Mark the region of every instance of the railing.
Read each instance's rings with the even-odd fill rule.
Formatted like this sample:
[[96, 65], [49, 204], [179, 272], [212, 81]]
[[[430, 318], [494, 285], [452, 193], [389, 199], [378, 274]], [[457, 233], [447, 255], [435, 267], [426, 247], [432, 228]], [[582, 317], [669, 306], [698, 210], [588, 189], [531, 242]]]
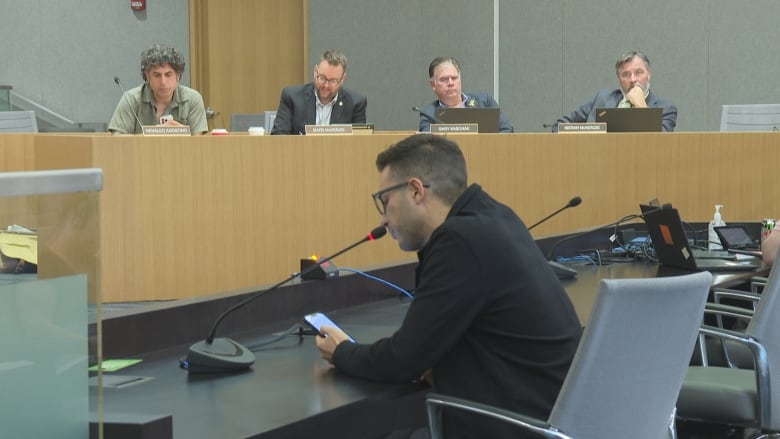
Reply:
[[0, 111], [31, 110], [35, 111], [39, 132], [103, 132], [107, 130], [107, 123], [103, 122], [76, 122], [39, 104], [36, 102], [13, 91], [13, 87], [6, 85], [0, 85]]
[[0, 111], [10, 111], [11, 107], [10, 106], [10, 94], [11, 86], [4, 85], [0, 85]]

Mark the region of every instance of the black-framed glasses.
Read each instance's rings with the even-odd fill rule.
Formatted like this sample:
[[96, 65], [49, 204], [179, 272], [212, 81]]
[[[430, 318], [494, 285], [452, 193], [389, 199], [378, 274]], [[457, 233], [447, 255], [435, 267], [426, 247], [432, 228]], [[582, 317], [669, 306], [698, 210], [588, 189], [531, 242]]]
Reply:
[[[395, 190], [402, 188], [410, 183], [409, 181], [405, 181], [381, 190], [371, 195], [374, 201], [376, 207], [380, 215], [386, 215], [386, 209], [387, 199], [384, 195]], [[428, 188], [431, 186], [428, 184], [423, 184], [423, 188]]]
[[335, 86], [339, 84], [342, 80], [341, 78], [327, 78], [327, 77], [316, 72], [315, 74], [315, 78], [321, 83], [326, 83], [326, 82], [332, 86]]

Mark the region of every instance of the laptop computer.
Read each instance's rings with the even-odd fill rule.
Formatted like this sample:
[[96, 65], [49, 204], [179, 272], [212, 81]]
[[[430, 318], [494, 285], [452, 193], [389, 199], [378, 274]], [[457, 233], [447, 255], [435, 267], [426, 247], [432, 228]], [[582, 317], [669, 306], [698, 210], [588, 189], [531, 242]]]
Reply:
[[603, 122], [607, 124], [607, 132], [662, 132], [662, 108], [597, 108], [596, 113], [596, 122]]
[[747, 260], [730, 260], [711, 258], [704, 259], [695, 257], [684, 231], [681, 219], [677, 210], [673, 208], [661, 209], [649, 208], [653, 211], [646, 210], [647, 206], [640, 206], [645, 214], [644, 219], [658, 259], [662, 265], [694, 271], [745, 271], [754, 270], [760, 267], [761, 261], [755, 258], [751, 258]]
[[744, 226], [734, 225], [727, 225], [713, 228], [720, 239], [722, 246], [729, 252], [740, 254], [744, 254], [761, 257], [762, 255], [759, 244], [748, 232]]
[[479, 133], [499, 133], [499, 127], [500, 107], [486, 107], [482, 108], [478, 107], [453, 108], [443, 107], [437, 107], [435, 110], [435, 116], [438, 121], [447, 124], [455, 124], [474, 123], [478, 124], [478, 129]]
[[[688, 227], [689, 234], [693, 239], [693, 243], [691, 249], [694, 258], [699, 259], [722, 259], [735, 260], [737, 259], [737, 255], [724, 249], [722, 250], [710, 249], [706, 247], [706, 242], [704, 243], [705, 247], [697, 247], [695, 237], [695, 230], [689, 225], [682, 221], [681, 221], [684, 230]], [[640, 208], [643, 214], [644, 215], [662, 208], [656, 198], [650, 202], [650, 205], [640, 204]], [[688, 241], [690, 246], [691, 239], [689, 237]], [[671, 209], [671, 204], [667, 206]]]

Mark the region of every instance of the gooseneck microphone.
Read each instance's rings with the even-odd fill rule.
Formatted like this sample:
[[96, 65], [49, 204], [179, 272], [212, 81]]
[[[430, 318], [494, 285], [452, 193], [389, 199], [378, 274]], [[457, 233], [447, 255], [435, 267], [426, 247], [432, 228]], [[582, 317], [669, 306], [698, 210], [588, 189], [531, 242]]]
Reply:
[[617, 227], [624, 222], [639, 218], [643, 219], [647, 216], [664, 210], [668, 210], [672, 208], [671, 203], [666, 203], [661, 206], [654, 209], [648, 210], [640, 214], [631, 214], [623, 217], [615, 222], [571, 235], [563, 238], [555, 242], [548, 251], [546, 256], [548, 260], [551, 260], [554, 254], [555, 249], [562, 243], [578, 237], [584, 236], [599, 230], [606, 229], [612, 227], [618, 228]]
[[576, 196], [570, 200], [566, 205], [559, 209], [527, 228], [529, 231], [544, 222], [555, 216], [564, 210], [570, 208], [575, 207], [581, 204], [582, 200], [580, 196]]
[[[575, 277], [577, 275], [577, 271], [571, 268], [565, 266], [554, 261], [550, 261], [548, 256], [548, 264], [552, 269], [558, 279], [567, 279]], [[566, 205], [544, 218], [527, 228], [529, 231], [535, 227], [551, 218], [566, 209], [578, 206], [582, 201], [581, 197], [575, 195]]]
[[434, 123], [439, 124], [443, 124], [446, 123], [442, 121], [435, 117], [435, 116], [428, 113], [417, 106], [415, 106], [411, 108], [416, 112], [424, 116], [429, 119]]
[[[115, 75], [114, 81], [120, 89], [124, 98], [128, 104], [132, 113], [135, 118], [142, 133], [143, 133], [143, 125], [135, 109], [129, 99], [123, 86], [122, 85], [119, 77]], [[135, 132], [135, 127], [133, 127], [133, 135]]]
[[387, 232], [385, 226], [379, 226], [374, 229], [366, 236], [353, 244], [326, 258], [322, 259], [265, 290], [260, 291], [250, 296], [228, 309], [218, 316], [204, 341], [197, 342], [190, 347], [186, 361], [188, 372], [193, 373], [220, 373], [240, 371], [248, 368], [255, 362], [255, 356], [251, 351], [242, 345], [228, 338], [215, 338], [217, 329], [222, 320], [233, 312], [243, 307], [259, 297], [276, 289], [294, 279], [305, 275], [318, 268], [323, 264], [365, 242], [375, 240], [384, 236]]

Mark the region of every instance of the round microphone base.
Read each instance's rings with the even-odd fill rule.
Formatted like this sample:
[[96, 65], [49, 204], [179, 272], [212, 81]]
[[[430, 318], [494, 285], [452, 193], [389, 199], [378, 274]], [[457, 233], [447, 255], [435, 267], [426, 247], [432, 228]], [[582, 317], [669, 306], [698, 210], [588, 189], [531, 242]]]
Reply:
[[196, 343], [190, 347], [187, 358], [187, 369], [189, 373], [226, 373], [242, 371], [251, 367], [255, 360], [254, 354], [248, 349], [242, 345], [228, 338], [214, 338], [211, 344], [204, 340]]

